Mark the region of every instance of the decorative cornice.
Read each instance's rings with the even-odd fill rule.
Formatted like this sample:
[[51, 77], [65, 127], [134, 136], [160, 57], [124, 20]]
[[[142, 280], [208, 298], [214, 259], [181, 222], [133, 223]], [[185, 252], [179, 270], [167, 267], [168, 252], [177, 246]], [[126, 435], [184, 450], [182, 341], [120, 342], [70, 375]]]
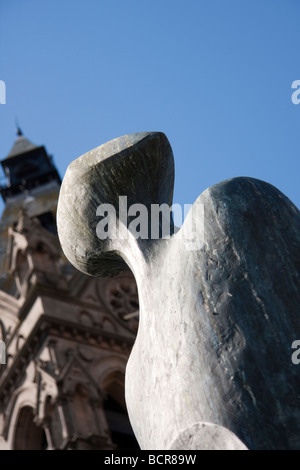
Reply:
[[10, 365], [7, 365], [0, 377], [0, 407], [4, 408], [14, 390], [19, 387], [24, 377], [27, 366], [31, 361], [37, 359], [36, 355], [46, 339], [54, 336], [61, 339], [72, 340], [77, 343], [87, 344], [94, 347], [111, 351], [124, 355], [128, 358], [134, 342], [134, 337], [125, 337], [121, 335], [103, 330], [99, 327], [82, 325], [65, 321], [59, 320], [45, 314], [41, 315], [25, 342], [17, 353]]

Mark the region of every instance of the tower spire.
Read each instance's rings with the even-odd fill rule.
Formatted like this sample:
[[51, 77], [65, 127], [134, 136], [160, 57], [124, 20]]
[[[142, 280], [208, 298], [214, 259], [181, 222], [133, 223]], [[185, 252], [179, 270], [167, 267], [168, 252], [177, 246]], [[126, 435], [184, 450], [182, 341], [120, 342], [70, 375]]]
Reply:
[[19, 125], [18, 119], [16, 116], [15, 121], [15, 123], [17, 131], [17, 136], [23, 136], [23, 133]]

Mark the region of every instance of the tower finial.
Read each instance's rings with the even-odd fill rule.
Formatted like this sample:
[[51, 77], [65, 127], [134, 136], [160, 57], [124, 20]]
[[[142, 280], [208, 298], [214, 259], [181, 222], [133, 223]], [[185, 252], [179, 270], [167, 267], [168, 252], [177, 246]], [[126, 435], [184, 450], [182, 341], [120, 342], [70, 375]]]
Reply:
[[19, 125], [18, 120], [16, 117], [15, 122], [16, 127], [17, 131], [17, 135], [20, 136], [24, 135], [23, 134], [23, 133]]

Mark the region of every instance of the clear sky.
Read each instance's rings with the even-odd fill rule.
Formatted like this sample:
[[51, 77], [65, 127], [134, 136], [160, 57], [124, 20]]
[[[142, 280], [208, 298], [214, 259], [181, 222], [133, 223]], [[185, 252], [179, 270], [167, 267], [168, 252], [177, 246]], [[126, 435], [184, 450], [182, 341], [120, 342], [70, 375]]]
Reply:
[[209, 186], [233, 176], [249, 176], [268, 181], [286, 194], [300, 208], [300, 106], [292, 103], [292, 82], [300, 79], [300, 0], [13, 0], [0, 0], [0, 79], [6, 82], [6, 105], [0, 104], [0, 158], [6, 157], [15, 139], [15, 117], [26, 137], [38, 145], [44, 144], [54, 159], [62, 178], [69, 163], [87, 151], [121, 135], [139, 131], [163, 131], [169, 139], [175, 156], [175, 184], [174, 203], [190, 204]]

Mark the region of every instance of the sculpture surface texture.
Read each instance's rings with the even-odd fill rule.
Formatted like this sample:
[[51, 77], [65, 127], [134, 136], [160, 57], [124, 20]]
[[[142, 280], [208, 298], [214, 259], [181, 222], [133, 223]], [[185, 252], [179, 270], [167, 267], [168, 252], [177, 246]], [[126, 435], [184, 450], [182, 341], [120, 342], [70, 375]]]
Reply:
[[[164, 218], [160, 222], [160, 238], [151, 239], [151, 205], [172, 205], [174, 174], [172, 149], [165, 134], [158, 132], [147, 132], [127, 135], [113, 140], [85, 154], [71, 163], [63, 180], [59, 198], [57, 219], [60, 242], [66, 256], [77, 269], [92, 276], [112, 275], [129, 267], [137, 282], [140, 308], [138, 334], [127, 365], [126, 376], [126, 400], [130, 419], [141, 449], [300, 449], [300, 371], [291, 361], [291, 343], [300, 338], [300, 214], [294, 204], [274, 186], [255, 178], [241, 177], [224, 181], [206, 189], [195, 202], [179, 231], [170, 221], [170, 236], [165, 236], [163, 230]], [[119, 203], [119, 196], [126, 196], [127, 208], [140, 203], [148, 210], [148, 236], [137, 238], [129, 228], [133, 215], [124, 216]], [[117, 230], [109, 231], [105, 240], [96, 230], [100, 220], [98, 207], [110, 203], [115, 209]]]

